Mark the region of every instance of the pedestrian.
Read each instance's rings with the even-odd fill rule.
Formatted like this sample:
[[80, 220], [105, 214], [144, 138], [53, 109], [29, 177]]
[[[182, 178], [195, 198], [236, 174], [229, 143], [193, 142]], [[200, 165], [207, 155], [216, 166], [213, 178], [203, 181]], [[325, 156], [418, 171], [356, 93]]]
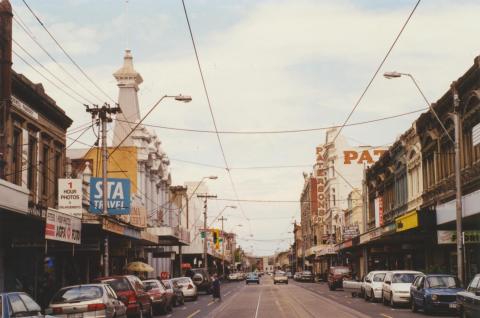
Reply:
[[220, 281], [216, 273], [213, 276], [212, 288], [212, 292], [213, 300], [217, 299], [218, 298], [220, 302], [221, 300], [220, 285]]

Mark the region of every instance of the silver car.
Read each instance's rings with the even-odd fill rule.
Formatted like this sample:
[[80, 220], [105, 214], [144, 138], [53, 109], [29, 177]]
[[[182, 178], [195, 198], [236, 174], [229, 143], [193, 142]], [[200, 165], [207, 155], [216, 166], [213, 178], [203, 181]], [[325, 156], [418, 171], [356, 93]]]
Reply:
[[109, 285], [103, 284], [90, 284], [86, 285], [80, 285], [65, 287], [59, 290], [52, 299], [49, 306], [46, 310], [46, 313], [57, 317], [68, 318], [126, 318], [126, 307]]
[[197, 300], [198, 296], [197, 288], [195, 284], [193, 282], [191, 278], [187, 277], [182, 277], [178, 278], [174, 278], [170, 280], [177, 283], [183, 293], [184, 297], [190, 299]]

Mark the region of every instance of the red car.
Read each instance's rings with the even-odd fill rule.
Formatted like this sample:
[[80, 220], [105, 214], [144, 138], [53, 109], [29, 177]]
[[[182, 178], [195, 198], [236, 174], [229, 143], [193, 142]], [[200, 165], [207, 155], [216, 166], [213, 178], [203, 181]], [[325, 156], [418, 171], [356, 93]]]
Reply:
[[159, 281], [155, 279], [148, 280], [144, 280], [143, 283], [145, 286], [147, 292], [151, 297], [154, 309], [154, 313], [158, 312], [164, 314], [168, 313], [172, 311], [172, 303], [173, 297], [168, 293], [163, 284]]
[[136, 317], [143, 318], [145, 314], [146, 317], [153, 318], [153, 308], [152, 301], [141, 280], [137, 277], [133, 275], [121, 275], [117, 276], [105, 277], [94, 279], [95, 282], [109, 284], [116, 293], [120, 300], [122, 300], [127, 308], [127, 317]]

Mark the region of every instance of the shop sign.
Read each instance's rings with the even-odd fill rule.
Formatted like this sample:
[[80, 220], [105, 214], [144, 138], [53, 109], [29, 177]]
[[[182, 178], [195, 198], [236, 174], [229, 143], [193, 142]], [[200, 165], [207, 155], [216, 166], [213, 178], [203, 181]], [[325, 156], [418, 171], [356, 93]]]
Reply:
[[335, 250], [335, 246], [331, 245], [327, 246], [325, 246], [318, 252], [319, 256], [321, 256], [329, 254], [336, 254]]
[[81, 218], [82, 216], [82, 179], [58, 179], [58, 211], [75, 216]]
[[[465, 218], [474, 215], [480, 215], [480, 204], [477, 203], [480, 202], [480, 190], [478, 190], [473, 192], [466, 195], [462, 196], [462, 208], [463, 206], [462, 215]], [[437, 225], [438, 225], [454, 221], [456, 218], [456, 200], [453, 200], [446, 203], [438, 205], [436, 208], [436, 215]]]
[[373, 157], [379, 157], [387, 150], [381, 149], [375, 149], [373, 150], [364, 150], [360, 151], [352, 150], [346, 150], [342, 153], [344, 153], [344, 165], [348, 165], [352, 164], [352, 161], [357, 164], [361, 164], [365, 163], [370, 164], [374, 163], [374, 161]]
[[141, 232], [139, 230], [133, 229], [126, 227], [124, 229], [123, 235], [129, 237], [137, 239], [141, 239]]
[[352, 245], [352, 240], [349, 240], [344, 242], [340, 245], [340, 249], [344, 249], [347, 248], [352, 247], [353, 243]]
[[351, 225], [349, 226], [345, 226], [343, 230], [343, 236], [344, 240], [349, 240], [359, 235], [359, 230], [358, 225]]
[[[107, 183], [107, 210], [109, 215], [113, 215], [130, 214], [130, 179], [112, 178], [108, 178]], [[91, 178], [90, 183], [90, 212], [96, 214], [103, 214], [103, 178]]]
[[405, 231], [411, 229], [418, 227], [419, 224], [418, 219], [418, 214], [416, 210], [414, 210], [400, 217], [396, 218], [395, 222], [396, 224], [396, 231], [399, 232]]
[[124, 226], [115, 222], [109, 221], [108, 219], [104, 219], [103, 222], [102, 228], [106, 231], [122, 235], [124, 234]]
[[81, 244], [81, 219], [73, 216], [55, 211], [48, 208], [46, 216], [45, 239], [53, 240], [77, 244]]
[[138, 206], [133, 206], [131, 210], [130, 219], [130, 224], [134, 226], [143, 228], [147, 227], [147, 221], [146, 210], [144, 207]]
[[36, 112], [29, 106], [14, 96], [11, 96], [11, 99], [12, 105], [19, 109], [23, 112], [27, 114], [31, 117], [37, 120], [38, 120], [38, 113]]
[[[438, 230], [437, 232], [437, 236], [438, 244], [456, 244], [456, 231], [446, 231]], [[476, 230], [478, 231], [467, 231], [463, 232], [464, 238], [464, 244], [476, 244], [480, 243], [480, 231]]]
[[146, 231], [147, 230], [143, 230], [142, 232], [141, 230], [141, 239], [154, 243], [154, 244], [158, 244], [158, 236], [155, 235]]
[[390, 234], [396, 231], [396, 223], [391, 223], [387, 225], [385, 225], [382, 229], [382, 235]]
[[383, 197], [377, 197], [379, 198], [375, 198], [374, 204], [375, 208], [375, 227], [378, 227], [383, 226]]

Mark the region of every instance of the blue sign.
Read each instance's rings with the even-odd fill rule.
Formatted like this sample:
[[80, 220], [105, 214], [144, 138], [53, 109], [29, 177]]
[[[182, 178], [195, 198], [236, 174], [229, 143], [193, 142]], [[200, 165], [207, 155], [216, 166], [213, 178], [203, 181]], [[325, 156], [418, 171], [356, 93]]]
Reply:
[[[109, 215], [113, 215], [130, 214], [130, 179], [112, 178], [108, 178], [107, 183], [107, 210]], [[103, 214], [103, 178], [91, 178], [90, 183], [90, 212], [96, 214]]]

